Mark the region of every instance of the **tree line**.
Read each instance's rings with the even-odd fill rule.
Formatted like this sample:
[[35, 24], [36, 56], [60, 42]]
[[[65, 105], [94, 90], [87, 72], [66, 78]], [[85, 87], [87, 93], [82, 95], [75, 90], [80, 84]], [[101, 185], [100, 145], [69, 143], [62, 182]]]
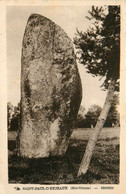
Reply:
[[[80, 106], [80, 107], [75, 124], [75, 128], [94, 128], [97, 122], [99, 116], [102, 110], [102, 109], [99, 105], [95, 105], [90, 106], [87, 112], [83, 106]], [[20, 125], [20, 104], [19, 102], [17, 106], [13, 106], [9, 101], [7, 105], [8, 121], [8, 130], [11, 131], [16, 131], [19, 129]], [[119, 113], [117, 109], [117, 108], [119, 104], [119, 98], [118, 94], [115, 94], [113, 100], [112, 105], [111, 107], [105, 123], [104, 126], [105, 127], [110, 127], [119, 126]]]
[[[102, 110], [102, 109], [99, 105], [95, 105], [95, 104], [91, 106], [90, 106], [87, 112], [85, 108], [81, 106], [79, 111], [78, 114], [76, 124], [76, 128], [94, 128], [97, 122], [98, 118], [99, 117]], [[118, 94], [115, 94], [113, 100], [112, 105], [108, 114], [107, 118], [105, 122], [104, 127], [115, 127], [120, 125], [120, 118], [118, 109], [119, 103], [119, 99]]]
[[11, 131], [18, 131], [18, 130], [20, 126], [20, 104], [19, 102], [17, 106], [13, 106], [9, 101], [7, 104], [7, 118], [8, 130]]

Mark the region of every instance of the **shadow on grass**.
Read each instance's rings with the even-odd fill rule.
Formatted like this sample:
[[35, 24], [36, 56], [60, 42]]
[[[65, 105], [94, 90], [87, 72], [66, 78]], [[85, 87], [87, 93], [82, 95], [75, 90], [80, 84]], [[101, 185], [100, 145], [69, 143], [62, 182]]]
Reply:
[[9, 166], [9, 183], [35, 184], [97, 184], [119, 184], [119, 149], [118, 149], [110, 144], [104, 145], [99, 141], [94, 152], [90, 166], [90, 167], [86, 175], [77, 178], [77, 174], [81, 160], [83, 156], [86, 147], [87, 141], [71, 140], [67, 151], [64, 157], [52, 157], [40, 159], [26, 159], [20, 158], [15, 155], [11, 155], [8, 160]]

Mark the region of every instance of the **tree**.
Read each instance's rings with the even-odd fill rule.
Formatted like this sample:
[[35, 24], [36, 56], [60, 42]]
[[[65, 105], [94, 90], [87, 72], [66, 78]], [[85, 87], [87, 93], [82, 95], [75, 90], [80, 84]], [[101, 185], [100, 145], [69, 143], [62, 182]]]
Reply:
[[119, 72], [120, 50], [120, 6], [112, 6], [96, 7], [92, 6], [92, 11], [89, 11], [90, 17], [87, 18], [94, 21], [93, 25], [85, 33], [77, 31], [77, 35], [74, 40], [75, 45], [78, 50], [79, 57], [79, 61], [86, 67], [88, 73], [90, 73], [94, 76], [104, 77], [105, 79], [102, 85], [103, 88], [108, 90], [106, 98], [103, 108], [96, 124], [94, 132], [90, 138], [86, 148], [86, 150], [81, 162], [79, 170], [78, 175], [79, 176], [86, 173], [88, 169], [93, 152], [96, 143], [99, 135], [104, 124], [106, 120], [109, 110], [111, 106], [114, 94], [114, 91], [118, 91], [119, 87]]
[[13, 108], [13, 113], [10, 120], [10, 125], [9, 130], [12, 131], [17, 131], [19, 127], [20, 123], [20, 103], [18, 103], [18, 105], [14, 107]]
[[11, 120], [14, 113], [14, 109], [13, 105], [9, 102], [7, 104], [7, 117], [8, 127], [8, 131], [10, 128]]
[[93, 126], [93, 128], [96, 124], [98, 118], [101, 112], [101, 110], [102, 110], [100, 106], [96, 105], [92, 105], [89, 109], [86, 115], [85, 114], [86, 119], [85, 124], [86, 122], [86, 127], [90, 127]]
[[86, 110], [83, 106], [80, 106], [77, 117], [75, 125], [75, 127], [80, 128], [86, 127], [85, 126], [85, 122], [86, 122], [85, 118]]

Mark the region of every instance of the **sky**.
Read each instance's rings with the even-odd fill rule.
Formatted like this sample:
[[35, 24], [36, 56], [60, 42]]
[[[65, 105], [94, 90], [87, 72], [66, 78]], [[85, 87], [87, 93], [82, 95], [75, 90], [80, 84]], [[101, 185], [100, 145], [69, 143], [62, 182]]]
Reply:
[[[76, 29], [79, 29], [81, 31], [86, 31], [91, 24], [91, 22], [84, 17], [88, 15], [88, 11], [92, 8], [89, 6], [75, 6], [77, 7], [71, 6], [34, 6], [7, 6], [7, 16], [6, 20], [7, 24], [7, 80], [8, 80], [7, 84], [8, 90], [8, 102], [11, 102], [15, 107], [20, 100], [20, 85], [21, 59], [22, 41], [25, 28], [27, 21], [31, 13], [37, 13], [42, 15], [50, 19], [61, 27], [68, 35], [73, 41], [76, 33]], [[106, 92], [102, 91], [100, 87], [103, 81], [99, 81], [99, 78], [97, 77], [94, 78], [91, 74], [86, 73], [85, 67], [81, 64], [78, 63], [78, 66], [80, 74], [82, 85], [83, 92], [83, 96], [81, 104], [83, 106], [88, 110], [89, 107], [94, 104], [100, 105], [102, 107], [106, 96]]]

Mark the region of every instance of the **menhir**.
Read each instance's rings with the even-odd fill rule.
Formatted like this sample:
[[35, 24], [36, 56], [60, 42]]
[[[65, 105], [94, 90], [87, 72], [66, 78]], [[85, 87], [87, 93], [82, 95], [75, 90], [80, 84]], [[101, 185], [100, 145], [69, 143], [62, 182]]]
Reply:
[[72, 132], [73, 124], [76, 118], [80, 104], [82, 96], [81, 95], [81, 84], [80, 77], [78, 71], [71, 39], [67, 35], [60, 27], [50, 20], [40, 15], [36, 14], [32, 14], [29, 18], [26, 27], [23, 39], [22, 51], [21, 66], [21, 127], [19, 135], [19, 151], [21, 156], [29, 158], [40, 158], [57, 155], [62, 155], [65, 153], [68, 146], [69, 138]]

